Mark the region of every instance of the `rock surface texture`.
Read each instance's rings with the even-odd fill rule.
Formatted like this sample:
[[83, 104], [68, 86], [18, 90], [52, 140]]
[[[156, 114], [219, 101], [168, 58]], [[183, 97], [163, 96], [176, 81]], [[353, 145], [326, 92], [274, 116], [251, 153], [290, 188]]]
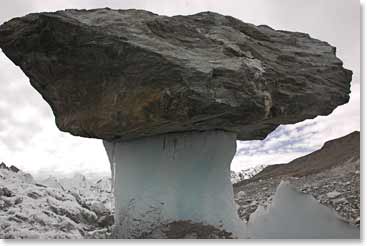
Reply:
[[0, 26], [0, 48], [30, 79], [31, 83], [51, 106], [59, 129], [79, 136], [106, 139], [130, 139], [173, 132], [215, 130], [223, 130], [236, 133], [239, 140], [262, 139], [280, 124], [294, 123], [317, 116], [331, 113], [334, 108], [347, 102], [352, 72], [343, 68], [342, 63], [335, 55], [336, 49], [328, 43], [311, 38], [308, 34], [296, 32], [278, 31], [264, 25], [258, 26], [245, 23], [232, 17], [210, 12], [204, 12], [192, 15], [167, 17], [141, 10], [113, 10], [108, 9], [69, 10], [52, 13], [39, 13], [13, 19]]

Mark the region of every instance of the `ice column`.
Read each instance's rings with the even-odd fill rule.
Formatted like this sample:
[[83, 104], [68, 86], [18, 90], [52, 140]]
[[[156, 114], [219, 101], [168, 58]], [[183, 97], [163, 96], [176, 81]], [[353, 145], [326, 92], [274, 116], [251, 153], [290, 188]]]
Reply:
[[135, 140], [122, 142], [116, 141], [103, 141], [111, 163], [115, 200], [115, 219], [114, 236], [120, 238], [139, 238], [150, 233], [157, 227], [173, 221], [186, 220], [208, 224], [232, 233], [236, 236], [242, 237], [243, 225], [238, 217], [234, 203], [232, 185], [230, 179], [230, 164], [236, 150], [236, 134], [223, 131], [207, 131], [205, 132], [195, 132], [175, 133], [143, 138]]

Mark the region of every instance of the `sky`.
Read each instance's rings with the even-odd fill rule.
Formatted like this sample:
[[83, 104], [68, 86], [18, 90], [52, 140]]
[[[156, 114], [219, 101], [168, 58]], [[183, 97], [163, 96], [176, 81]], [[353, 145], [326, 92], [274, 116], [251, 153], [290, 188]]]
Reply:
[[[282, 125], [261, 141], [237, 141], [237, 151], [230, 168], [235, 171], [262, 164], [275, 164], [284, 163], [320, 148], [324, 142], [360, 129], [360, 2], [356, 0], [229, 0], [222, 1], [214, 0], [189, 1], [161, 0], [56, 0], [52, 1], [36, 0], [0, 0], [0, 24], [14, 17], [22, 16], [32, 12], [53, 11], [71, 8], [85, 9], [107, 7], [118, 9], [134, 8], [147, 10], [169, 16], [191, 14], [203, 11], [212, 11], [231, 16], [256, 25], [265, 24], [277, 29], [310, 33], [312, 37], [326, 41], [337, 48], [337, 56], [343, 60], [345, 67], [353, 71], [351, 99], [348, 103], [335, 109], [333, 113], [327, 116], [321, 116], [292, 125]], [[0, 160], [10, 165], [14, 165], [37, 176], [52, 174], [65, 175], [75, 172], [108, 174], [110, 166], [101, 140], [76, 137], [58, 130], [54, 122], [54, 116], [49, 106], [31, 86], [27, 77], [0, 50]]]

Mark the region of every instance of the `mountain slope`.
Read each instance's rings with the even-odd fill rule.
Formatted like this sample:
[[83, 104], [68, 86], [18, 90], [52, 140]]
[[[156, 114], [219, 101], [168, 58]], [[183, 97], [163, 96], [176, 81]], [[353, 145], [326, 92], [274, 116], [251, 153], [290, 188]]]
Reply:
[[266, 205], [270, 203], [277, 187], [282, 180], [287, 180], [300, 191], [311, 195], [322, 204], [332, 208], [338, 215], [346, 220], [350, 223], [359, 224], [360, 218], [360, 132], [354, 132], [343, 137], [326, 142], [322, 148], [312, 153], [294, 160], [286, 164], [270, 165], [253, 177], [242, 181], [233, 185], [235, 194], [235, 199], [239, 206], [238, 213], [242, 219], [248, 220], [250, 215], [256, 210], [259, 205]]
[[236, 184], [237, 186], [243, 184], [255, 181], [256, 180], [286, 176], [297, 177], [301, 177], [317, 173], [345, 163], [351, 161], [359, 159], [360, 153], [360, 133], [356, 131], [345, 136], [326, 142], [322, 148], [305, 156], [296, 159], [286, 164], [281, 164], [269, 165], [256, 175], [250, 179], [246, 180], [239, 184]]

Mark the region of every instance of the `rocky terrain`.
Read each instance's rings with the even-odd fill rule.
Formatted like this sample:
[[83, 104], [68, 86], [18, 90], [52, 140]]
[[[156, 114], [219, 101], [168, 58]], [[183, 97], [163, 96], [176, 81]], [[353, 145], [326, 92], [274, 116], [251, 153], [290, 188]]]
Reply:
[[108, 179], [102, 179], [90, 184], [83, 176], [78, 175], [69, 179], [58, 180], [51, 177], [42, 181], [35, 181], [31, 175], [23, 172], [14, 166], [8, 167], [3, 162], [0, 166], [0, 238], [10, 239], [15, 238], [20, 239], [24, 238], [45, 239], [69, 239], [92, 238], [104, 238], [108, 237], [111, 225], [113, 224], [112, 209], [111, 205], [112, 197]]
[[267, 206], [271, 201], [275, 191], [281, 180], [287, 180], [300, 191], [311, 195], [322, 204], [331, 208], [342, 218], [350, 223], [359, 225], [360, 221], [360, 132], [354, 132], [346, 136], [325, 143], [321, 149], [303, 157], [294, 160], [287, 164], [267, 166], [265, 169], [250, 179], [244, 180], [234, 184], [235, 201], [238, 205], [238, 213], [243, 220], [248, 221], [251, 214], [260, 206]]
[[[0, 171], [0, 238], [100, 238], [110, 238], [114, 209], [113, 196], [111, 192], [111, 179], [106, 177], [95, 180], [88, 179], [80, 174], [65, 178], [50, 177], [36, 181], [30, 174], [26, 173], [14, 166], [8, 166], [1, 162]], [[332, 209], [341, 218], [349, 223], [359, 226], [360, 220], [360, 169], [359, 146], [359, 132], [353, 132], [347, 136], [327, 142], [321, 149], [287, 164], [263, 166], [245, 169], [239, 173], [232, 172], [240, 182], [234, 183], [235, 200], [238, 206], [238, 213], [242, 220], [248, 221], [252, 213], [261, 206], [265, 207], [269, 205], [278, 186], [282, 180], [288, 181], [300, 191], [311, 195], [322, 204]], [[143, 235], [146, 239], [156, 233], [171, 238], [232, 238], [230, 234], [210, 226], [206, 226], [188, 221], [177, 221], [152, 231], [150, 235]]]

